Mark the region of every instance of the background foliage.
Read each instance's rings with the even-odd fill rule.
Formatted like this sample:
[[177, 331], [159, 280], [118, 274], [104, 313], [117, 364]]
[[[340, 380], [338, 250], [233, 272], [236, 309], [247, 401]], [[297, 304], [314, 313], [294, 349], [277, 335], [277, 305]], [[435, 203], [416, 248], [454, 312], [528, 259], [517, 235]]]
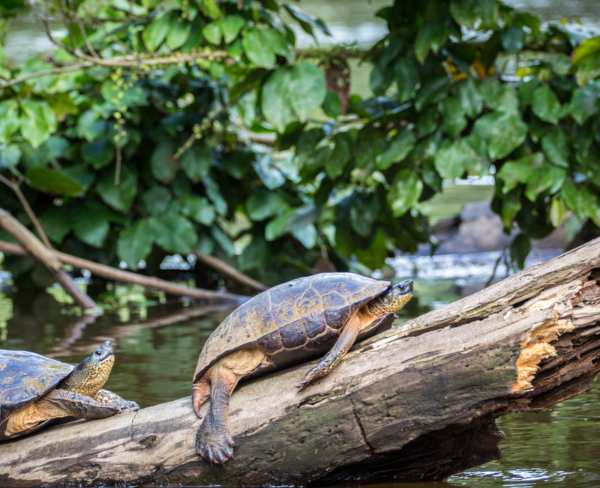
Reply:
[[[389, 33], [371, 48], [297, 49], [295, 30], [327, 32], [327, 27], [292, 4], [275, 1], [157, 0], [82, 1], [46, 2], [49, 11], [41, 12], [51, 34], [63, 28], [67, 35], [53, 39], [58, 46], [51, 56], [33, 58], [13, 67], [4, 57], [0, 69], [0, 175], [19, 181], [54, 245], [67, 252], [116, 265], [121, 259], [134, 269], [144, 260], [149, 271], [155, 272], [164, 255], [198, 251], [219, 256], [268, 283], [334, 264], [340, 270], [352, 263], [378, 269], [394, 250], [415, 251], [419, 243], [430, 241], [428, 222], [421, 212], [421, 204], [441, 192], [445, 181], [468, 176], [492, 175], [496, 181], [493, 205], [507, 232], [518, 230], [510, 249], [513, 261], [522, 265], [533, 239], [545, 237], [570, 214], [600, 227], [598, 159], [600, 140], [600, 38], [581, 39], [562, 25], [542, 25], [536, 16], [514, 10], [495, 0], [397, 1], [376, 13], [387, 22]], [[362, 97], [350, 91], [348, 60], [354, 57], [371, 67], [370, 83], [374, 96]], [[0, 204], [30, 225], [15, 195], [6, 187], [0, 193]], [[22, 1], [13, 0], [0, 7], [3, 18], [18, 14]], [[12, 271], [27, 269], [23, 261], [11, 260]]]

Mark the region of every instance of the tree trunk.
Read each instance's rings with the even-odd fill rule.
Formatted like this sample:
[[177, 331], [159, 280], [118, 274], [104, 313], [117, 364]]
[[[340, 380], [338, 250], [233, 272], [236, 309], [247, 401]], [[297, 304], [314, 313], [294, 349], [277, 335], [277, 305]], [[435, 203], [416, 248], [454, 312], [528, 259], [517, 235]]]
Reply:
[[498, 456], [495, 418], [511, 411], [544, 409], [586, 390], [600, 369], [600, 287], [596, 268], [600, 268], [600, 239], [569, 253], [515, 275], [480, 292], [418, 318], [358, 345], [330, 376], [299, 394], [294, 387], [311, 365], [305, 364], [247, 383], [232, 396], [231, 424], [237, 445], [234, 459], [222, 467], [211, 467], [196, 457], [192, 445], [199, 422], [193, 414], [189, 397], [107, 419], [52, 428], [31, 437], [0, 446], [0, 485], [31, 486], [41, 483], [92, 482], [124, 480], [131, 482], [244, 485], [322, 482], [350, 479], [439, 479]]

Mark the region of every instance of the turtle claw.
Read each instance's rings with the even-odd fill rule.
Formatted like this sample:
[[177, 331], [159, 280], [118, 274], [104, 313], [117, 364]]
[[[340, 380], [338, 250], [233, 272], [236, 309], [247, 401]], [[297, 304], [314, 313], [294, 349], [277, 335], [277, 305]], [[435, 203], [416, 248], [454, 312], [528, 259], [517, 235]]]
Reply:
[[196, 439], [196, 451], [203, 459], [212, 464], [218, 465], [222, 465], [233, 457], [233, 451], [235, 444], [230, 435], [221, 433], [215, 432], [202, 426], [198, 432]]

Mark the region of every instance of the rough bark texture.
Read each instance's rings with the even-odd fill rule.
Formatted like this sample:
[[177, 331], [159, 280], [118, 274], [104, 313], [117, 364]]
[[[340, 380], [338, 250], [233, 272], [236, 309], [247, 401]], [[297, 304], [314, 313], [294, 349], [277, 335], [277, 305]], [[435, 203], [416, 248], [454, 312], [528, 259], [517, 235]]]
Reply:
[[58, 427], [10, 444], [0, 445], [0, 485], [31, 486], [36, 484], [93, 483], [116, 480], [235, 485], [328, 482], [350, 479], [439, 479], [497, 456], [498, 433], [493, 419], [510, 411], [544, 409], [586, 390], [600, 369], [600, 287], [596, 268], [600, 268], [600, 240], [507, 279], [483, 291], [359, 344], [327, 379], [299, 394], [294, 387], [310, 366], [306, 364], [247, 383], [232, 396], [231, 423], [237, 445], [235, 458], [223, 467], [212, 467], [197, 459], [192, 445], [199, 422], [193, 414], [189, 397], [107, 419]]

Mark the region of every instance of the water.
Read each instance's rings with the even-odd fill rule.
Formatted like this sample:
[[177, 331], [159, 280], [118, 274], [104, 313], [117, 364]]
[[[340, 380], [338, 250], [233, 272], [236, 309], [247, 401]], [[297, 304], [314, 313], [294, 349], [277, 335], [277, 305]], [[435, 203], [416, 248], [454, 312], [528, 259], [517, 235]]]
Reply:
[[[180, 303], [148, 303], [140, 300], [138, 305], [123, 307], [96, 319], [82, 319], [68, 307], [60, 305], [47, 294], [28, 298], [25, 293], [11, 294], [0, 294], [0, 348], [25, 349], [47, 354], [64, 361], [75, 363], [104, 339], [111, 338], [116, 342], [117, 363], [106, 387], [145, 406], [189, 395], [191, 378], [199, 351], [211, 331], [230, 310], [225, 307], [200, 307], [192, 305], [182, 307]], [[378, 485], [390, 488], [417, 487], [427, 488], [468, 486], [479, 487], [532, 487], [537, 486], [566, 487], [600, 486], [600, 382], [590, 392], [563, 403], [550, 412], [512, 414], [500, 419], [499, 424], [506, 437], [502, 443], [503, 455], [501, 459], [453, 476], [445, 483], [394, 484]], [[444, 273], [436, 276], [430, 271], [440, 267], [440, 263], [433, 260], [428, 264], [420, 261], [426, 279], [416, 278], [416, 297], [403, 312], [401, 320], [424, 313], [482, 288], [495, 258], [494, 254], [482, 253], [477, 256], [444, 256]], [[400, 258], [396, 263], [400, 272], [402, 268]], [[124, 288], [116, 295], [125, 296]], [[136, 291], [130, 295], [135, 302]]]

